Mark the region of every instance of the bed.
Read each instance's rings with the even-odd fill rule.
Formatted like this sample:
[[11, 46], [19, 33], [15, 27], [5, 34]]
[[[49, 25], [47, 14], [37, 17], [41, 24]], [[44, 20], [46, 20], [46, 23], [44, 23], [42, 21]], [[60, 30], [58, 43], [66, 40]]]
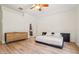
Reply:
[[50, 34], [46, 35], [46, 33], [44, 33], [40, 36], [37, 36], [36, 38], [36, 42], [48, 45], [53, 46], [59, 48], [63, 48], [64, 44], [64, 41], [65, 37], [62, 37], [68, 35], [65, 33], [60, 33], [62, 34], [58, 33], [54, 34], [56, 33], [51, 33], [55, 35], [48, 35]]

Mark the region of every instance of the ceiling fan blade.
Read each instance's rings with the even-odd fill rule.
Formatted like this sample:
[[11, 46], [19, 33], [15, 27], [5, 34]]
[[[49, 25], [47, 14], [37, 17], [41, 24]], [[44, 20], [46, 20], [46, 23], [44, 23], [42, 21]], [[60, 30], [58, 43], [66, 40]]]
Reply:
[[29, 8], [31, 9], [36, 8], [34, 7], [36, 6]]
[[31, 9], [35, 8], [33, 7], [29, 8]]
[[40, 4], [41, 7], [48, 7], [48, 4]]

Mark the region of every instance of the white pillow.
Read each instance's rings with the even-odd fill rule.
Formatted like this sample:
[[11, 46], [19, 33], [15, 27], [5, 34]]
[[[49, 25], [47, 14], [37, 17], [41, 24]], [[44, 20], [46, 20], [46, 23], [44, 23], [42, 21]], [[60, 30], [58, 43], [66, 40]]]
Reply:
[[61, 37], [61, 34], [59, 33], [55, 33], [54, 36], [57, 37]]
[[50, 36], [51, 34], [51, 32], [47, 32], [47, 34], [45, 35]]

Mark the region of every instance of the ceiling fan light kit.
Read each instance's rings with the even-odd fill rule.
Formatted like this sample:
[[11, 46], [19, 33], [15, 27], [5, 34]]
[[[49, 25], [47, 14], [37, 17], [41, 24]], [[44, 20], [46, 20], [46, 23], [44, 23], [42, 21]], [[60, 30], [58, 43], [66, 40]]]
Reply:
[[42, 8], [44, 8], [48, 7], [48, 4], [33, 4], [31, 8], [30, 9], [41, 11], [42, 11]]

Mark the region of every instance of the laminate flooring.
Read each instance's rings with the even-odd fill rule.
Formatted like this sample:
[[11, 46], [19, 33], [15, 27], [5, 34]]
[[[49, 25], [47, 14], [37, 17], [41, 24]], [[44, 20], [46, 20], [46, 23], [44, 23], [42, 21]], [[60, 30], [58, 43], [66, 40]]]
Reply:
[[14, 42], [6, 44], [0, 44], [0, 54], [79, 54], [79, 49], [76, 45], [75, 43], [69, 43], [65, 42], [64, 45], [63, 49], [60, 49], [55, 47], [49, 46], [44, 44], [38, 43], [35, 42], [35, 38], [29, 38], [31, 39], [20, 41]]

